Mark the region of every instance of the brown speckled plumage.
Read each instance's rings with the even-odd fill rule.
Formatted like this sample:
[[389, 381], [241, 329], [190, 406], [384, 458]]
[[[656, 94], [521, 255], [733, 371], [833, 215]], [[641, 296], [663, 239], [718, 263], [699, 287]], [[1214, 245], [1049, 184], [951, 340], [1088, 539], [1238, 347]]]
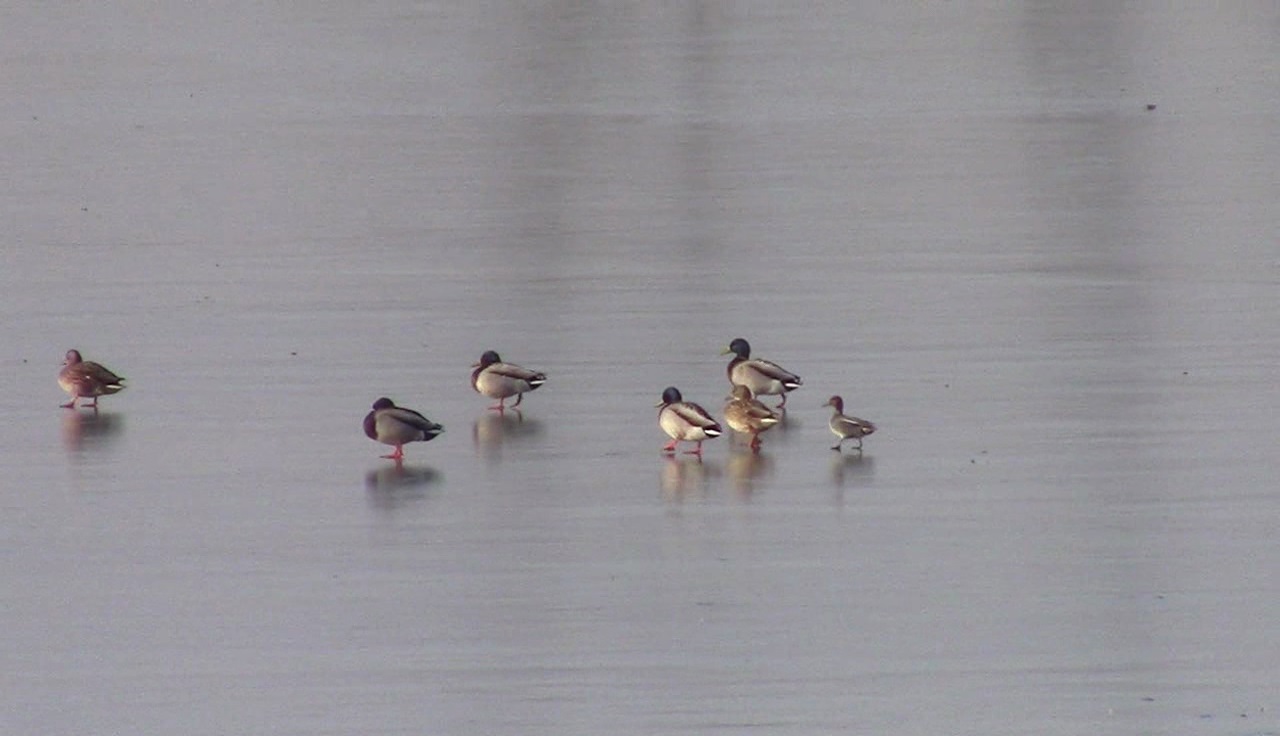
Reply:
[[734, 431], [750, 435], [750, 446], [753, 451], [758, 451], [760, 447], [760, 434], [781, 422], [780, 415], [761, 402], [753, 398], [749, 388], [739, 385], [733, 387], [731, 394], [724, 408], [725, 423]]

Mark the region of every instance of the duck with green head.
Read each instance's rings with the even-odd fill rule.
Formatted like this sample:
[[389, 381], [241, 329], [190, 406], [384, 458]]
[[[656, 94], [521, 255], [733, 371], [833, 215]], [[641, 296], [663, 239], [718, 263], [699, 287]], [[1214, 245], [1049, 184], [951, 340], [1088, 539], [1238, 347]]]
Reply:
[[518, 397], [510, 408], [515, 409], [521, 404], [523, 393], [535, 390], [545, 383], [547, 379], [546, 375], [514, 364], [503, 362], [497, 351], [489, 350], [483, 353], [479, 361], [472, 365], [471, 383], [475, 391], [491, 398], [498, 399], [498, 403], [488, 408], [501, 412], [508, 408], [504, 404], [506, 398], [513, 396]]
[[655, 405], [660, 409], [658, 414], [659, 426], [673, 440], [662, 448], [664, 453], [675, 453], [679, 441], [691, 441], [696, 443], [696, 448], [685, 453], [700, 456], [702, 452], [702, 441], [722, 435], [722, 428], [702, 406], [692, 402], [684, 401], [681, 393], [676, 387], [667, 387], [662, 394], [662, 401]]
[[395, 452], [381, 457], [401, 462], [404, 456], [403, 445], [417, 441], [431, 441], [445, 430], [443, 426], [428, 419], [419, 412], [407, 408], [396, 406], [391, 399], [383, 397], [376, 400], [363, 422], [363, 428], [366, 436], [378, 442], [395, 447]]
[[757, 358], [751, 358], [751, 346], [744, 338], [735, 338], [721, 354], [734, 354], [727, 367], [727, 373], [730, 383], [736, 386], [746, 386], [754, 396], [767, 395], [779, 395], [783, 398], [778, 408], [785, 407], [787, 393], [802, 385], [802, 378], [772, 362]]

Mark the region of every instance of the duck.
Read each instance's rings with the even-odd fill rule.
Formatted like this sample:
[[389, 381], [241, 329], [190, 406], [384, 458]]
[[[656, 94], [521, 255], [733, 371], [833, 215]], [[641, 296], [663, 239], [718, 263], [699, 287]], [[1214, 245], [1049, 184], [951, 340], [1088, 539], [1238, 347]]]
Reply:
[[874, 424], [867, 420], [845, 415], [843, 398], [838, 395], [833, 395], [824, 406], [833, 407], [833, 412], [829, 422], [830, 431], [839, 438], [838, 442], [830, 448], [840, 452], [844, 440], [853, 439], [857, 441], [856, 449], [862, 450], [862, 438], [875, 432], [876, 428]]
[[58, 382], [61, 388], [71, 395], [71, 402], [59, 405], [63, 408], [75, 408], [77, 400], [81, 398], [93, 398], [92, 403], [85, 405], [97, 409], [99, 396], [115, 394], [123, 390], [125, 378], [119, 376], [98, 363], [83, 360], [81, 353], [74, 348], [66, 352], [63, 366], [58, 375]]
[[725, 423], [736, 432], [745, 433], [751, 436], [750, 446], [753, 452], [759, 452], [761, 441], [759, 435], [781, 422], [781, 417], [774, 411], [753, 397], [749, 388], [741, 385], [733, 386], [724, 408]]
[[492, 350], [487, 350], [481, 356], [479, 362], [472, 365], [471, 383], [474, 390], [481, 394], [498, 400], [497, 404], [488, 408], [502, 412], [507, 408], [504, 404], [506, 398], [513, 396], [518, 397], [510, 408], [514, 409], [520, 405], [524, 393], [535, 390], [545, 383], [548, 378], [543, 373], [527, 369], [517, 365], [503, 362], [498, 353]]
[[731, 384], [745, 386], [751, 390], [753, 396], [768, 395], [781, 395], [782, 399], [779, 408], [785, 407], [787, 398], [786, 394], [803, 384], [800, 377], [767, 360], [750, 358], [751, 350], [748, 341], [740, 337], [735, 339], [720, 354], [734, 354], [727, 367], [727, 374]]
[[381, 457], [400, 461], [404, 458], [403, 445], [411, 442], [432, 440], [444, 431], [443, 426], [428, 419], [419, 412], [406, 408], [397, 406], [391, 398], [383, 397], [376, 400], [363, 422], [364, 432], [369, 438], [381, 443], [395, 447], [395, 452]]
[[670, 454], [676, 452], [678, 441], [696, 441], [696, 448], [685, 453], [702, 456], [702, 441], [722, 435], [722, 428], [706, 410], [696, 403], [684, 401], [681, 393], [676, 387], [667, 387], [662, 393], [662, 401], [654, 406], [660, 408], [658, 415], [659, 426], [673, 440], [662, 448], [663, 452]]

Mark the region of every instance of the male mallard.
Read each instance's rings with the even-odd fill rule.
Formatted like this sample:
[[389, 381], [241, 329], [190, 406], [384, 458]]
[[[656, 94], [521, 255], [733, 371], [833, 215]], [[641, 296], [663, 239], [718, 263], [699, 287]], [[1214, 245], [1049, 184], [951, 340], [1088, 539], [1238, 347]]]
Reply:
[[724, 417], [727, 424], [735, 431], [749, 434], [751, 437], [750, 448], [758, 453], [760, 446], [759, 434], [769, 429], [781, 421], [779, 415], [761, 402], [752, 397], [750, 389], [745, 386], [737, 385], [732, 390], [724, 409]]
[[673, 440], [662, 448], [664, 452], [675, 453], [678, 441], [692, 441], [697, 443], [696, 449], [685, 452], [701, 456], [701, 445], [704, 440], [720, 436], [723, 430], [705, 409], [695, 403], [684, 401], [680, 391], [674, 387], [667, 387], [663, 393], [661, 402], [654, 406], [661, 408], [658, 414], [659, 425]]
[[731, 384], [745, 386], [751, 390], [753, 396], [768, 395], [782, 395], [782, 400], [778, 408], [784, 407], [786, 403], [786, 393], [802, 385], [802, 380], [794, 374], [769, 361], [750, 358], [750, 344], [744, 338], [735, 338], [721, 354], [733, 353], [735, 357], [728, 363], [727, 374]]
[[518, 398], [511, 408], [517, 408], [522, 401], [523, 393], [535, 390], [548, 380], [545, 374], [523, 368], [517, 365], [502, 362], [501, 357], [494, 351], [490, 350], [483, 353], [478, 363], [472, 365], [471, 383], [475, 391], [489, 397], [498, 399], [499, 403], [488, 408], [500, 411], [505, 410], [504, 399], [514, 395]]
[[384, 397], [374, 401], [371, 410], [364, 419], [363, 425], [365, 433], [369, 438], [384, 444], [394, 446], [396, 452], [382, 457], [399, 461], [404, 457], [403, 445], [415, 441], [430, 441], [444, 431], [443, 426], [432, 421], [416, 411], [401, 407], [397, 407], [391, 399]]
[[84, 397], [92, 397], [93, 401], [89, 406], [96, 409], [98, 397], [117, 393], [125, 388], [123, 384], [124, 379], [96, 362], [84, 361], [79, 351], [74, 349], [67, 351], [63, 365], [58, 376], [58, 382], [61, 388], [72, 396], [71, 401], [60, 406], [64, 408], [74, 408], [78, 399]]
[[830, 431], [841, 439], [830, 449], [839, 451], [845, 439], [855, 439], [857, 443], [857, 449], [862, 450], [862, 438], [875, 432], [876, 427], [869, 421], [843, 414], [843, 400], [840, 396], [834, 395], [823, 405], [833, 407], [833, 412], [829, 422]]

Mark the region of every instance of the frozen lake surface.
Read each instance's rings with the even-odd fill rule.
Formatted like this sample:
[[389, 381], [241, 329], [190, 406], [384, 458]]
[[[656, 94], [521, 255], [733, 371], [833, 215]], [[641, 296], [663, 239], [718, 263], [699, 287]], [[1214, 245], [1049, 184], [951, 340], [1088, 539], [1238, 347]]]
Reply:
[[[788, 9], [762, 4], [617, 5], [227, 4], [212, 8], [53, 3], [0, 10], [2, 363], [8, 388], [0, 398], [0, 549], [5, 557], [0, 732], [18, 734], [1098, 734], [1280, 734], [1277, 364], [1280, 360], [1280, 86], [1280, 10], [1270, 3], [1160, 10], [1124, 4], [832, 3]], [[721, 349], [737, 335], [805, 379], [758, 457], [723, 438], [708, 443], [704, 460], [662, 457], [654, 404], [667, 384], [718, 413], [727, 390]], [[516, 415], [495, 416], [468, 386], [469, 366], [488, 348], [551, 376]], [[359, 429], [371, 402], [383, 394], [446, 425], [397, 469]], [[129, 388], [94, 412], [59, 410], [58, 362], [71, 347], [127, 376]], [[823, 404], [835, 392], [880, 428], [861, 455], [832, 453]]]

